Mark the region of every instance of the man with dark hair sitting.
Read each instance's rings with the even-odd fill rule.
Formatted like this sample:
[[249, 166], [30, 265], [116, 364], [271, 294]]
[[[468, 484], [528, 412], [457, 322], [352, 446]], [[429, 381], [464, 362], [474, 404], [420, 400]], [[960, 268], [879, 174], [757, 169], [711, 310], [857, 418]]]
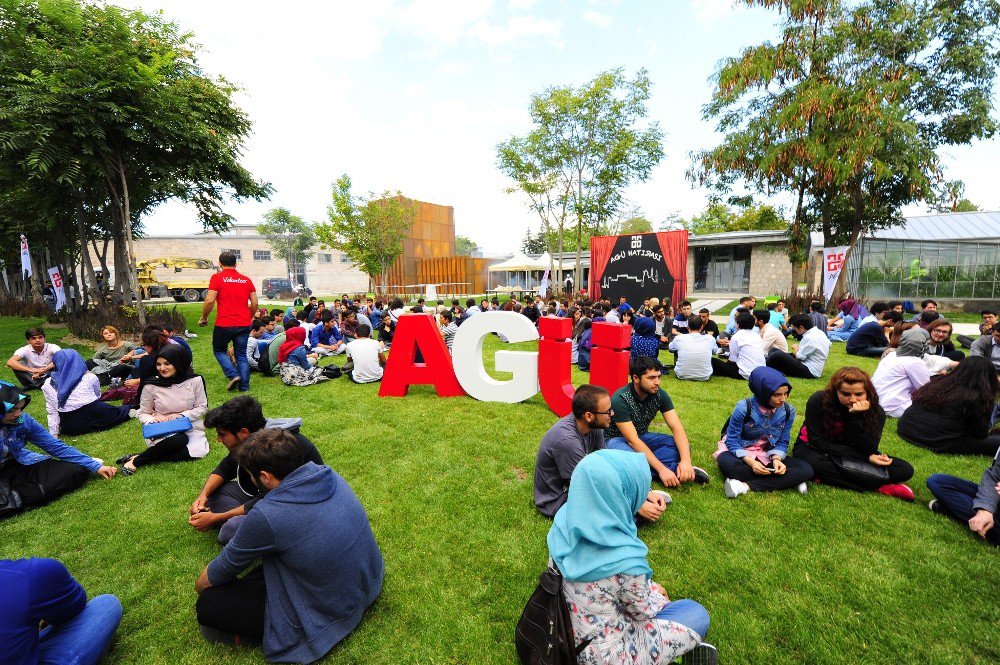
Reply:
[[[979, 336], [990, 336], [993, 325], [998, 322], [997, 312], [991, 309], [985, 309], [980, 312], [982, 321], [979, 325]], [[966, 335], [957, 335], [956, 339], [965, 349], [971, 349], [972, 345], [978, 338], [974, 338]]]
[[970, 352], [970, 357], [978, 356], [987, 358], [992, 362], [998, 373], [1000, 373], [1000, 323], [995, 323], [990, 329], [990, 334], [982, 336], [973, 343]]
[[303, 459], [322, 466], [323, 460], [319, 452], [310, 440], [300, 433], [301, 419], [265, 419], [259, 402], [251, 396], [238, 396], [207, 412], [204, 419], [205, 428], [215, 428], [218, 440], [230, 451], [210, 474], [201, 492], [190, 508], [189, 523], [200, 532], [219, 527], [219, 542], [225, 544], [233, 537], [244, 517], [265, 494], [253, 481], [252, 476], [237, 463], [237, 452], [251, 434], [265, 428], [288, 430], [298, 444]]
[[[261, 642], [267, 661], [309, 663], [320, 659], [359, 624], [366, 609], [380, 595], [384, 574], [384, 562], [365, 511], [347, 482], [330, 468], [305, 461], [296, 438], [285, 430], [265, 429], [253, 434], [237, 451], [238, 463], [266, 493], [246, 518], [237, 533], [198, 578], [196, 612], [203, 635], [210, 641], [234, 643]], [[242, 578], [237, 577], [260, 558], [263, 564]]]
[[360, 323], [357, 327], [358, 337], [346, 345], [346, 353], [349, 359], [341, 368], [353, 382], [361, 384], [381, 381], [387, 359], [382, 343], [371, 338], [371, 331], [368, 325]]
[[[658, 478], [667, 487], [675, 487], [685, 482], [707, 483], [709, 479], [707, 472], [692, 465], [688, 437], [669, 395], [660, 388], [661, 366], [658, 360], [643, 356], [632, 359], [629, 367], [630, 383], [617, 390], [611, 398], [612, 421], [605, 434], [606, 448], [644, 453], [651, 468], [654, 479]], [[658, 412], [671, 431], [671, 435], [649, 431], [649, 427]]]
[[25, 338], [29, 343], [17, 349], [6, 364], [26, 390], [40, 389], [54, 368], [53, 355], [62, 349], [57, 345], [47, 343], [44, 329], [36, 327], [25, 330]]
[[800, 341], [794, 348], [796, 356], [776, 349], [772, 350], [766, 360], [766, 366], [779, 370], [787, 377], [804, 378], [808, 379], [821, 377], [829, 354], [831, 343], [824, 328], [814, 326], [811, 317], [804, 314], [797, 314], [790, 319], [789, 326], [796, 334]]
[[846, 352], [851, 355], [880, 358], [888, 347], [887, 330], [891, 329], [894, 325], [902, 320], [902, 314], [884, 308], [880, 313], [880, 320], [860, 325], [846, 342]]

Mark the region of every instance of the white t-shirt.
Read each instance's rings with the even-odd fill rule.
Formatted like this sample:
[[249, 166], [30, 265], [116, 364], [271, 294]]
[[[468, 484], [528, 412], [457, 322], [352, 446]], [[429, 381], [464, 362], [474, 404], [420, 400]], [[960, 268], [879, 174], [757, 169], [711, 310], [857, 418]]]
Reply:
[[712, 355], [720, 350], [713, 336], [699, 333], [693, 333], [684, 335], [677, 335], [669, 344], [669, 350], [678, 352], [677, 359], [675, 364], [674, 373], [677, 379], [683, 380], [708, 381], [712, 375], [712, 368], [711, 361]]
[[762, 340], [757, 329], [739, 329], [730, 339], [729, 349], [730, 353], [729, 360], [737, 363], [740, 375], [747, 380], [755, 367], [765, 366], [765, 359]]
[[354, 380], [358, 383], [367, 383], [381, 380], [384, 369], [379, 363], [378, 356], [383, 346], [376, 340], [371, 338], [358, 338], [346, 345], [346, 354], [354, 361], [354, 368], [352, 374]]
[[894, 353], [889, 353], [880, 362], [871, 379], [879, 399], [880, 404], [888, 415], [898, 419], [910, 405], [912, 392], [921, 387], [930, 381], [930, 374], [926, 365], [921, 358], [910, 356], [899, 357]]
[[58, 345], [46, 343], [43, 348], [41, 353], [36, 353], [33, 349], [30, 344], [24, 346], [18, 349], [14, 352], [14, 356], [20, 358], [22, 364], [30, 368], [36, 369], [40, 369], [45, 367], [52, 362], [52, 357], [54, 353], [62, 350]]
[[772, 349], [776, 348], [784, 352], [788, 352], [787, 340], [779, 329], [766, 323], [761, 329], [761, 335], [765, 357]]

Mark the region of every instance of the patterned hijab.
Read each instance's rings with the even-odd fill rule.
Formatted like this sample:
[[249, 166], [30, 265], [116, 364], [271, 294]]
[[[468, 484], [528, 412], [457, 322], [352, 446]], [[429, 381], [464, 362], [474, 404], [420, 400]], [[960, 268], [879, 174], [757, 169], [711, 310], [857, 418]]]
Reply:
[[559, 509], [547, 537], [549, 553], [566, 579], [573, 581], [591, 582], [618, 574], [651, 576], [652, 572], [646, 559], [648, 548], [638, 537], [634, 516], [645, 501], [650, 489], [651, 475], [648, 463], [642, 454], [615, 450], [599, 450], [584, 457], [573, 471], [567, 502]]

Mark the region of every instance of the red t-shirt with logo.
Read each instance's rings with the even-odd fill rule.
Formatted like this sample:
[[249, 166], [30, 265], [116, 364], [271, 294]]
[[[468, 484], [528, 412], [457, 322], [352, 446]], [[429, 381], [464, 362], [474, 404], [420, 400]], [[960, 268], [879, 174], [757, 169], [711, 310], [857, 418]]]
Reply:
[[218, 292], [216, 304], [217, 310], [215, 326], [220, 327], [243, 327], [251, 325], [252, 319], [249, 307], [249, 300], [250, 294], [255, 292], [255, 288], [250, 278], [232, 269], [227, 268], [212, 276], [209, 283], [209, 289]]

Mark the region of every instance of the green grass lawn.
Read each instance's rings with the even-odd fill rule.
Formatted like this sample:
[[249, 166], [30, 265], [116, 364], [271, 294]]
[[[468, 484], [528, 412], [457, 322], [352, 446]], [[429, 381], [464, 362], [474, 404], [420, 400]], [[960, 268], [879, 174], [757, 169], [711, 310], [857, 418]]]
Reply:
[[[656, 578], [675, 599], [691, 597], [706, 605], [713, 619], [709, 636], [727, 663], [1000, 663], [1000, 629], [995, 578], [999, 555], [952, 522], [927, 510], [926, 476], [940, 471], [978, 480], [988, 459], [935, 455], [900, 441], [890, 419], [881, 448], [914, 464], [917, 504], [817, 485], [805, 497], [793, 492], [724, 498], [720, 475], [711, 457], [721, 428], [736, 401], [749, 395], [745, 383], [719, 378], [703, 384], [679, 382], [670, 376], [664, 381], [691, 438], [695, 464], [710, 470], [712, 484], [672, 490], [674, 500], [659, 523], [640, 528]], [[545, 538], [550, 522], [533, 511], [532, 476], [538, 440], [555, 419], [539, 395], [523, 404], [480, 403], [470, 398], [437, 398], [429, 387], [414, 387], [406, 399], [377, 397], [378, 385], [356, 386], [344, 378], [305, 388], [287, 388], [278, 379], [253, 376], [251, 390], [270, 416], [299, 416], [328, 463], [348, 480], [366, 508], [386, 562], [385, 589], [358, 629], [323, 661], [327, 663], [513, 663], [512, 628], [547, 559]], [[50, 556], [62, 560], [91, 594], [116, 593], [126, 611], [109, 663], [257, 663], [261, 652], [206, 644], [194, 619], [194, 580], [219, 549], [213, 535], [196, 532], [187, 525], [187, 509], [225, 449], [214, 441], [207, 459], [148, 467], [135, 476], [93, 481], [56, 503], [0, 523], [0, 557]], [[139, 424], [134, 421], [111, 431], [66, 440], [87, 453], [109, 460], [143, 448]], [[192, 342], [198, 370], [207, 378], [210, 407], [230, 397], [210, 348], [210, 330], [194, 327], [200, 306], [183, 306], [191, 327], [202, 335]], [[23, 343], [23, 329], [39, 321], [0, 318], [3, 358]], [[806, 399], [826, 381], [795, 380], [791, 398], [801, 420]], [[836, 345], [825, 375], [847, 363], [873, 370], [876, 361], [845, 356], [842, 344]], [[28, 412], [45, 424], [44, 401], [36, 391]], [[488, 367], [501, 342], [487, 340]], [[59, 342], [66, 329], [52, 328], [49, 341]]]

